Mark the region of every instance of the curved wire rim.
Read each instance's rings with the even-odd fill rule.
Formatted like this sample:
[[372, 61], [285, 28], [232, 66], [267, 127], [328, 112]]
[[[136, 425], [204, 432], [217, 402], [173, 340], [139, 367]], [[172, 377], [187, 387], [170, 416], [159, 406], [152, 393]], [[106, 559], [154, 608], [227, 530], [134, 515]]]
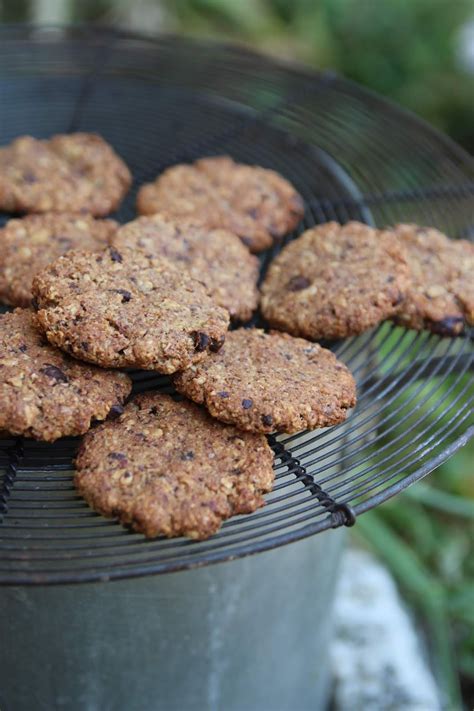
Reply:
[[[157, 549], [166, 551], [168, 541], [157, 542], [156, 546], [147, 550], [147, 546], [141, 546], [142, 540], [133, 537], [121, 536], [120, 547], [140, 546], [145, 559], [137, 565], [130, 561], [120, 563], [120, 569], [100, 570], [91, 566], [82, 566], [71, 571], [59, 570], [52, 568], [43, 573], [32, 571], [27, 572], [28, 580], [22, 577], [20, 572], [16, 573], [12, 584], [80, 582], [141, 576], [153, 573], [164, 573], [222, 561], [274, 548], [309, 536], [332, 527], [337, 523], [331, 515], [317, 521], [312, 521], [317, 510], [324, 510], [322, 504], [314, 498], [307, 500], [309, 505], [298, 510], [296, 518], [292, 520], [290, 525], [302, 524], [302, 528], [277, 535], [272, 535], [272, 539], [256, 540], [246, 543], [247, 531], [257, 530], [266, 524], [260, 522], [266, 519], [267, 515], [271, 517], [271, 526], [265, 529], [264, 535], [276, 533], [280, 530], [279, 522], [286, 519], [285, 515], [274, 509], [255, 513], [250, 519], [240, 519], [241, 525], [235, 530], [225, 524], [218, 538], [213, 539], [205, 552], [200, 553], [199, 561], [192, 557], [192, 553], [177, 560], [172, 560], [173, 551], [166, 557], [161, 557], [158, 564], [153, 555]], [[417, 470], [392, 484], [377, 494], [372, 495], [369, 499], [355, 505], [354, 510], [358, 514], [384, 501], [424, 476], [450, 456], [474, 434], [474, 428], [468, 428], [465, 433], [459, 436], [442, 452], [432, 457]], [[399, 114], [407, 114], [404, 118], [408, 118], [431, 135], [437, 137], [451, 152], [463, 157], [463, 162], [467, 163], [469, 157], [451, 140], [425, 124], [422, 120], [388, 101], [344, 79], [344, 86], [352, 86], [352, 91], [357, 93], [357, 99], [370, 98], [380, 106], [384, 105], [393, 112], [394, 110]], [[379, 381], [372, 383], [362, 395], [362, 399], [369, 398], [368, 392], [377, 391], [376, 399], [383, 403], [383, 394], [394, 390], [397, 382], [404, 377], [404, 372], [396, 374], [397, 359], [391, 366], [389, 372], [395, 371], [395, 376], [391, 381], [387, 373], [382, 373]], [[357, 361], [367, 344], [372, 342], [373, 334], [368, 334], [366, 338], [350, 339], [343, 344], [338, 351], [338, 355], [350, 354], [351, 360]], [[118, 39], [133, 39], [153, 45], [161, 41], [132, 34], [113, 31], [107, 35], [100, 30], [94, 34], [95, 39], [101, 36], [109, 39], [113, 36]], [[243, 50], [246, 55], [266, 62], [268, 66], [279, 65], [286, 71], [300, 72], [294, 67], [265, 58], [254, 52]], [[89, 517], [86, 530], [96, 527], [102, 527], [101, 535], [105, 537], [104, 527], [111, 529], [111, 538], [117, 535], [112, 532], [116, 524], [112, 520], [105, 523], [98, 519], [95, 525]], [[283, 479], [295, 471], [294, 465], [287, 467], [282, 460], [276, 467], [277, 471], [282, 470]], [[298, 457], [298, 441], [301, 433], [284, 439], [285, 444], [296, 442], [296, 447], [292, 451], [292, 458]], [[179, 548], [187, 548], [191, 551], [194, 544], [187, 541], [173, 543]], [[87, 508], [76, 502], [68, 502], [76, 504], [70, 509], [76, 512], [73, 517], [78, 518], [78, 509], [84, 508], [84, 514]], [[113, 557], [115, 553], [104, 554], [90, 555], [91, 559]], [[304, 476], [293, 476], [289, 485], [304, 481]], [[284, 481], [276, 484], [274, 491], [283, 490], [288, 484]], [[313, 453], [327, 446], [327, 440], [311, 449]], [[459, 360], [458, 352], [451, 362], [451, 371]], [[10, 572], [0, 566], [0, 582], [3, 582], [3, 574]], [[306, 490], [306, 485], [288, 496], [295, 496]], [[411, 338], [405, 332], [399, 335], [399, 341]], [[305, 71], [308, 80], [315, 80], [314, 73]], [[429, 362], [420, 362], [418, 372], [422, 371]], [[414, 340], [422, 341], [430, 336], [417, 335]], [[66, 487], [71, 477], [64, 476], [62, 480]], [[222, 550], [222, 540], [228, 540], [228, 547]], [[404, 358], [404, 352], [400, 351], [398, 363]], [[31, 26], [31, 30], [43, 30], [43, 27]], [[416, 369], [410, 381], [416, 382]], [[27, 502], [19, 499], [20, 509]], [[319, 442], [328, 434], [320, 433]], [[321, 461], [329, 455], [319, 457], [314, 461]], [[438, 366], [443, 369], [443, 355]], [[368, 421], [376, 419], [371, 412]], [[53, 465], [53, 472], [59, 471], [57, 465]], [[460, 410], [460, 423], [465, 419]], [[68, 27], [52, 28], [68, 31]], [[208, 47], [208, 42], [196, 43]], [[425, 431], [429, 430], [433, 423], [429, 423]], [[288, 497], [284, 496], [279, 499], [285, 502]], [[278, 502], [278, 497], [272, 499], [272, 503]], [[385, 355], [385, 361], [389, 360], [391, 356]], [[385, 430], [379, 437], [383, 438], [386, 434]], [[73, 32], [82, 30], [79, 28], [73, 28]], [[64, 559], [69, 559], [65, 550]], [[20, 539], [20, 544], [24, 543], [26, 539]], [[1, 28], [2, 33], [9, 28]], [[38, 526], [30, 529], [38, 531]], [[387, 379], [386, 386], [381, 384]], [[460, 424], [457, 418], [456, 428]], [[14, 524], [8, 527], [14, 530]], [[88, 533], [85, 539], [93, 535]], [[216, 42], [216, 47], [223, 46]], [[360, 472], [353, 476], [360, 477]], [[347, 478], [342, 484], [347, 485]], [[42, 535], [40, 540], [47, 540]], [[311, 210], [317, 208], [310, 205]], [[456, 398], [462, 397], [462, 392]], [[371, 427], [376, 431], [376, 425]], [[286, 506], [280, 511], [286, 511]], [[82, 546], [72, 546], [77, 549]], [[318, 441], [318, 434], [314, 439]], [[119, 541], [114, 542], [115, 547]], [[29, 552], [34, 549], [29, 547]], [[61, 559], [57, 557], [52, 560]]]

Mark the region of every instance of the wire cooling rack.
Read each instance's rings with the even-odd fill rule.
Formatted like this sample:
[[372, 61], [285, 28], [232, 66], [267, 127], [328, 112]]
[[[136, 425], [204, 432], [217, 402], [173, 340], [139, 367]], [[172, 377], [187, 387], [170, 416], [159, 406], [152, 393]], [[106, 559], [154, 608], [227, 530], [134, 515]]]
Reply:
[[[474, 238], [474, 161], [458, 146], [410, 114], [330, 72], [315, 73], [276, 62], [235, 47], [168, 37], [153, 40], [108, 30], [12, 27], [0, 30], [0, 144], [26, 133], [42, 138], [58, 132], [94, 131], [103, 135], [126, 160], [134, 175], [134, 187], [116, 216], [121, 221], [133, 220], [136, 189], [170, 164], [226, 152], [238, 160], [274, 168], [292, 181], [306, 200], [306, 215], [298, 231], [329, 220], [344, 222], [354, 219], [381, 226], [407, 221], [436, 226], [452, 237]], [[219, 533], [205, 542], [157, 539], [152, 541], [92, 512], [74, 489], [71, 469], [77, 440], [65, 439], [49, 445], [21, 439], [0, 440], [0, 584], [27, 584], [93, 581], [167, 572], [211, 563], [274, 548], [335, 526], [352, 525], [358, 516], [424, 476], [449, 457], [473, 435], [472, 405], [474, 397], [473, 350], [470, 335], [454, 339], [409, 331], [384, 323], [378, 329], [333, 345], [336, 354], [351, 368], [358, 382], [359, 403], [346, 423], [330, 429], [269, 438], [275, 453], [275, 486], [264, 508], [249, 516], [236, 517], [226, 522]], [[134, 372], [135, 393], [154, 388], [171, 391], [169, 380], [151, 373]], [[262, 255], [262, 275], [278, 249]]]

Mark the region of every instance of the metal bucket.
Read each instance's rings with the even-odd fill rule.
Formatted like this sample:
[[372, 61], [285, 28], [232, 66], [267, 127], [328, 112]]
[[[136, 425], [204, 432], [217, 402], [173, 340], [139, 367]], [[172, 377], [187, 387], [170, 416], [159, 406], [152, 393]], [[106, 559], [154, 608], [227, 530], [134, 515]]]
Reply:
[[51, 587], [8, 587], [0, 588], [0, 711], [50, 711], [57, 709], [76, 711], [311, 711], [325, 709], [329, 687], [327, 651], [332, 629], [331, 610], [344, 533], [340, 528], [273, 551], [217, 565], [176, 573], [115, 582]]

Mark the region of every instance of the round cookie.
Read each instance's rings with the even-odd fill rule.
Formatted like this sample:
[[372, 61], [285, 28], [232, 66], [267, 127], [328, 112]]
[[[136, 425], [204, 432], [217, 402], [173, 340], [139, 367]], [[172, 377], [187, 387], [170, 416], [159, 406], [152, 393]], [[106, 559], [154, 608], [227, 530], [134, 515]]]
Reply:
[[397, 311], [395, 321], [401, 325], [418, 330], [427, 329], [444, 336], [455, 336], [463, 332], [467, 325], [474, 325], [474, 244], [466, 240], [451, 240], [436, 229], [409, 224], [400, 224], [390, 231], [398, 240], [406, 253], [410, 270], [410, 282], [404, 298]]
[[100, 253], [72, 251], [61, 257], [36, 276], [32, 287], [38, 310], [38, 320], [49, 341], [78, 358], [107, 367], [137, 367], [162, 373], [172, 373], [201, 360], [222, 346], [229, 323], [229, 313], [214, 303], [204, 286], [166, 260], [151, 257], [130, 248], [118, 249], [111, 247]]
[[350, 222], [342, 226], [335, 222], [329, 222], [308, 231], [285, 247], [271, 264], [262, 286], [261, 310], [270, 325], [293, 334], [311, 339], [337, 339], [359, 334], [394, 315], [405, 291], [408, 270], [403, 251], [390, 235], [356, 222]]
[[51, 442], [61, 437], [83, 434], [89, 429], [93, 420], [104, 420], [108, 415], [115, 416], [123, 411], [122, 403], [131, 391], [131, 382], [128, 376], [122, 373], [109, 371], [79, 363], [48, 344], [36, 326], [34, 313], [28, 309], [16, 309], [0, 316], [0, 431]]
[[0, 302], [17, 306], [27, 306], [32, 302], [31, 286], [34, 276], [42, 269], [57, 258], [71, 249], [80, 248], [92, 251], [101, 250], [110, 243], [112, 237], [118, 227], [117, 223], [111, 220], [97, 220], [88, 215], [80, 215], [72, 213], [47, 213], [40, 215], [30, 215], [23, 218], [10, 220], [0, 232]]
[[175, 376], [175, 386], [179, 391], [198, 403], [203, 403], [213, 417], [247, 431], [268, 433], [275, 430], [290, 433], [338, 424], [346, 419], [348, 409], [356, 404], [356, 388], [354, 380], [346, 366], [339, 362], [331, 351], [302, 339], [275, 332], [268, 334], [259, 329], [239, 329], [229, 333], [224, 346], [219, 353], [201, 364], [192, 367]]
[[30, 136], [19, 137], [10, 144], [0, 149], [0, 209], [10, 212], [87, 212], [97, 216], [105, 216], [117, 208], [131, 184], [131, 175], [125, 163], [99, 135], [85, 133], [55, 135], [50, 140], [38, 140]]
[[179, 164], [164, 171], [154, 182], [140, 187], [137, 198], [138, 213], [146, 215], [164, 211], [172, 216], [188, 217], [198, 220], [210, 228], [222, 228], [238, 235], [251, 252], [259, 252], [271, 246], [274, 241], [295, 228], [304, 214], [304, 205], [301, 197], [290, 183], [275, 171], [256, 166], [237, 163], [227, 156], [200, 159], [191, 165]]
[[177, 217], [171, 218], [161, 214], [157, 214], [151, 217], [142, 217], [123, 226], [115, 236], [113, 242], [118, 249], [127, 246], [141, 249], [155, 257], [164, 257], [187, 271], [191, 276], [204, 284], [217, 304], [227, 309], [233, 319], [244, 321], [250, 318], [258, 303], [258, 291], [256, 286], [259, 272], [259, 263], [257, 258], [249, 253], [237, 236], [225, 230], [207, 228], [192, 220]]
[[177, 402], [168, 396], [154, 392], [138, 396], [126, 406], [124, 413], [117, 419], [96, 428], [85, 436], [76, 460], [75, 483], [80, 493], [95, 510], [106, 516], [118, 517], [121, 522], [151, 538], [161, 535], [172, 537], [183, 535], [195, 539], [206, 539], [217, 531], [224, 520], [235, 514], [250, 513], [264, 504], [262, 494], [271, 490], [274, 477], [272, 452], [264, 436], [244, 433], [213, 420], [201, 409], [189, 402]]

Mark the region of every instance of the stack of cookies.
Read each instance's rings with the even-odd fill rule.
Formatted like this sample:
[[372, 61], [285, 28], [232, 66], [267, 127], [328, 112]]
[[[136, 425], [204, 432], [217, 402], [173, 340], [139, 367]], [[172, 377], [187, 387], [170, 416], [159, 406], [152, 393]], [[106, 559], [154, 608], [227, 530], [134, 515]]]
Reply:
[[[207, 158], [190, 165], [173, 166], [137, 192], [139, 218], [123, 226], [105, 217], [118, 207], [132, 182], [128, 167], [102, 138], [87, 134], [71, 134], [40, 141], [25, 136], [0, 150], [0, 210], [28, 215], [10, 220], [0, 232], [0, 300], [16, 309], [0, 317], [0, 430], [50, 442], [67, 435], [84, 435], [76, 461], [76, 487], [94, 509], [152, 537], [160, 535], [204, 539], [216, 532], [225, 518], [261, 507], [273, 481], [273, 455], [265, 434], [334, 426], [344, 421], [357, 399], [353, 376], [331, 351], [315, 342], [354, 336], [389, 318], [411, 328], [427, 328], [445, 335], [459, 335], [474, 319], [474, 295], [470, 276], [474, 262], [474, 247], [467, 242], [453, 242], [435, 230], [403, 224], [392, 230], [376, 230], [358, 223], [331, 223], [309, 230], [281, 251], [269, 268], [261, 288], [261, 313], [272, 330], [237, 327], [255, 314], [260, 299], [258, 254], [297, 226], [305, 212], [302, 199], [287, 180], [272, 170], [236, 163], [228, 157]], [[187, 401], [150, 391], [125, 403], [133, 387], [126, 368], [151, 370], [172, 376], [176, 389]]]

